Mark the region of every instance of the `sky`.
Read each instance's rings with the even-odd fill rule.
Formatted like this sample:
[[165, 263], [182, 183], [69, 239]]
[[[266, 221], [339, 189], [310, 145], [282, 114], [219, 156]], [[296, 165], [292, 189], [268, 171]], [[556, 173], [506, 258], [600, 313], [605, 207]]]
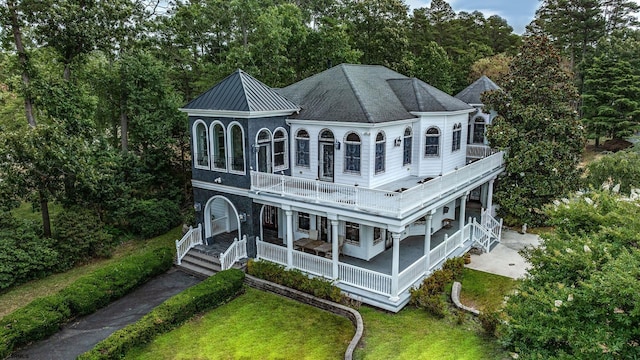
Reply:
[[[523, 34], [526, 26], [533, 20], [535, 13], [541, 2], [540, 0], [448, 0], [448, 2], [456, 13], [461, 11], [472, 12], [476, 10], [480, 11], [487, 17], [494, 15], [498, 15], [507, 20], [508, 24], [514, 28], [514, 32], [518, 34]], [[404, 0], [412, 9], [426, 7], [430, 4], [431, 0]], [[636, 3], [640, 3], [640, 0], [635, 0]]]

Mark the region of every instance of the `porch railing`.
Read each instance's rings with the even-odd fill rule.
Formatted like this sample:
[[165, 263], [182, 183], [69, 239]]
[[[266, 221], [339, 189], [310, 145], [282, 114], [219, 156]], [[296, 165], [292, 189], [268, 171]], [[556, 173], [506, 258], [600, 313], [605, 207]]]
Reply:
[[405, 291], [426, 274], [426, 267], [427, 257], [428, 255], [423, 256], [407, 268], [401, 272], [400, 272], [398, 281], [399, 293], [403, 293]]
[[260, 240], [259, 237], [256, 237], [256, 241], [257, 253], [256, 259], [262, 259], [277, 263], [281, 265], [287, 266], [287, 248], [282, 246], [277, 245], [265, 242]]
[[503, 219], [497, 220], [490, 215], [489, 209], [481, 211], [481, 224], [487, 228], [491, 232], [495, 238], [499, 241], [501, 240], [502, 227], [503, 223]]
[[202, 235], [202, 227], [199, 223], [197, 228], [189, 227], [189, 229], [183, 236], [180, 240], [175, 240], [177, 256], [176, 257], [176, 264], [180, 266], [182, 258], [186, 255], [189, 250], [197, 245], [203, 244]]
[[223, 253], [221, 253], [219, 258], [221, 266], [221, 270], [226, 270], [232, 267], [235, 262], [243, 258], [247, 258], [247, 248], [246, 250], [247, 238], [245, 234], [240, 241], [236, 238], [227, 250]]
[[[474, 225], [467, 223], [463, 229], [463, 231], [459, 231], [455, 233], [450, 237], [445, 234], [445, 238], [443, 242], [430, 251], [430, 262], [431, 266], [429, 270], [435, 268], [440, 262], [449, 257], [450, 254], [452, 253], [463, 244], [465, 240], [463, 235], [468, 234], [472, 234]], [[467, 228], [470, 228], [471, 232], [468, 232]]]
[[457, 189], [480, 179], [488, 174], [499, 170], [503, 165], [503, 152], [499, 152], [490, 156], [401, 192], [380, 190], [325, 182], [309, 179], [251, 171], [251, 189], [256, 192], [263, 192], [321, 203], [331, 204], [342, 207], [348, 206], [378, 213], [384, 213], [399, 217], [411, 210], [428, 204]]
[[317, 276], [328, 278], [332, 278], [332, 261], [315, 255], [309, 254], [299, 251], [293, 250], [293, 267], [304, 271]]
[[349, 285], [365, 289], [372, 292], [388, 296], [391, 296], [391, 284], [392, 280], [391, 276], [359, 267], [344, 263], [339, 263], [339, 282]]
[[496, 150], [487, 145], [479, 144], [466, 144], [466, 157], [471, 158], [476, 158], [478, 159], [487, 157], [496, 153]]

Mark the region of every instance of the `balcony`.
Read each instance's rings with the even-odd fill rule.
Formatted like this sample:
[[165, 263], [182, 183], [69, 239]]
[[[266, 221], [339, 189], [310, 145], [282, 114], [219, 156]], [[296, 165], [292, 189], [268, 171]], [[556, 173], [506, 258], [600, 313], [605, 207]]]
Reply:
[[504, 165], [503, 152], [498, 152], [485, 158], [481, 159], [459, 169], [414, 186], [403, 191], [391, 191], [339, 184], [275, 174], [251, 171], [251, 190], [256, 193], [266, 193], [303, 201], [313, 202], [338, 207], [348, 207], [377, 214], [401, 218], [410, 211], [427, 206], [448, 194], [467, 187], [475, 182], [495, 176], [502, 170]]

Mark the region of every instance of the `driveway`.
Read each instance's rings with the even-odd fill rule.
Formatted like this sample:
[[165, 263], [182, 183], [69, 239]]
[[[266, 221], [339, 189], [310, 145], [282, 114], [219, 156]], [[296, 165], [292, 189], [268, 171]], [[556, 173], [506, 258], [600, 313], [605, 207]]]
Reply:
[[64, 326], [62, 330], [48, 338], [30, 345], [15, 353], [8, 359], [30, 359], [67, 360], [74, 359], [79, 355], [91, 349], [100, 341], [107, 337], [112, 333], [136, 321], [170, 297], [201, 281], [200, 279], [177, 270], [172, 269], [166, 273], [152, 279], [134, 291], [94, 313], [78, 319]]
[[521, 234], [515, 231], [509, 230], [503, 230], [501, 242], [491, 252], [478, 255], [471, 255], [471, 262], [465, 266], [472, 269], [517, 279], [524, 277], [529, 264], [525, 260], [518, 252], [520, 250], [526, 247], [534, 247], [539, 246], [540, 242], [539, 236], [534, 234]]

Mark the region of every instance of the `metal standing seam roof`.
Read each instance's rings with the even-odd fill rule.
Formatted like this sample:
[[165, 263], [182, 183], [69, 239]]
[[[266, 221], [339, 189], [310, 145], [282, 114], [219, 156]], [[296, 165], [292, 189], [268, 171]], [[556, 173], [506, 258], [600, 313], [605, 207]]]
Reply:
[[300, 105], [302, 111], [290, 117], [308, 120], [371, 123], [377, 123], [417, 117], [410, 112], [436, 112], [465, 110], [472, 109], [469, 105], [415, 78], [410, 78], [382, 66], [341, 64], [281, 89], [275, 91]]
[[486, 76], [484, 75], [477, 80], [457, 94], [456, 93], [455, 98], [459, 99], [469, 104], [482, 104], [481, 98], [481, 94], [487, 91], [496, 90], [502, 89]]
[[209, 110], [250, 112], [273, 111], [289, 111], [294, 112], [300, 110], [299, 106], [293, 103], [282, 96], [269, 87], [243, 71], [238, 69], [213, 87], [197, 97], [183, 107], [185, 109]]

